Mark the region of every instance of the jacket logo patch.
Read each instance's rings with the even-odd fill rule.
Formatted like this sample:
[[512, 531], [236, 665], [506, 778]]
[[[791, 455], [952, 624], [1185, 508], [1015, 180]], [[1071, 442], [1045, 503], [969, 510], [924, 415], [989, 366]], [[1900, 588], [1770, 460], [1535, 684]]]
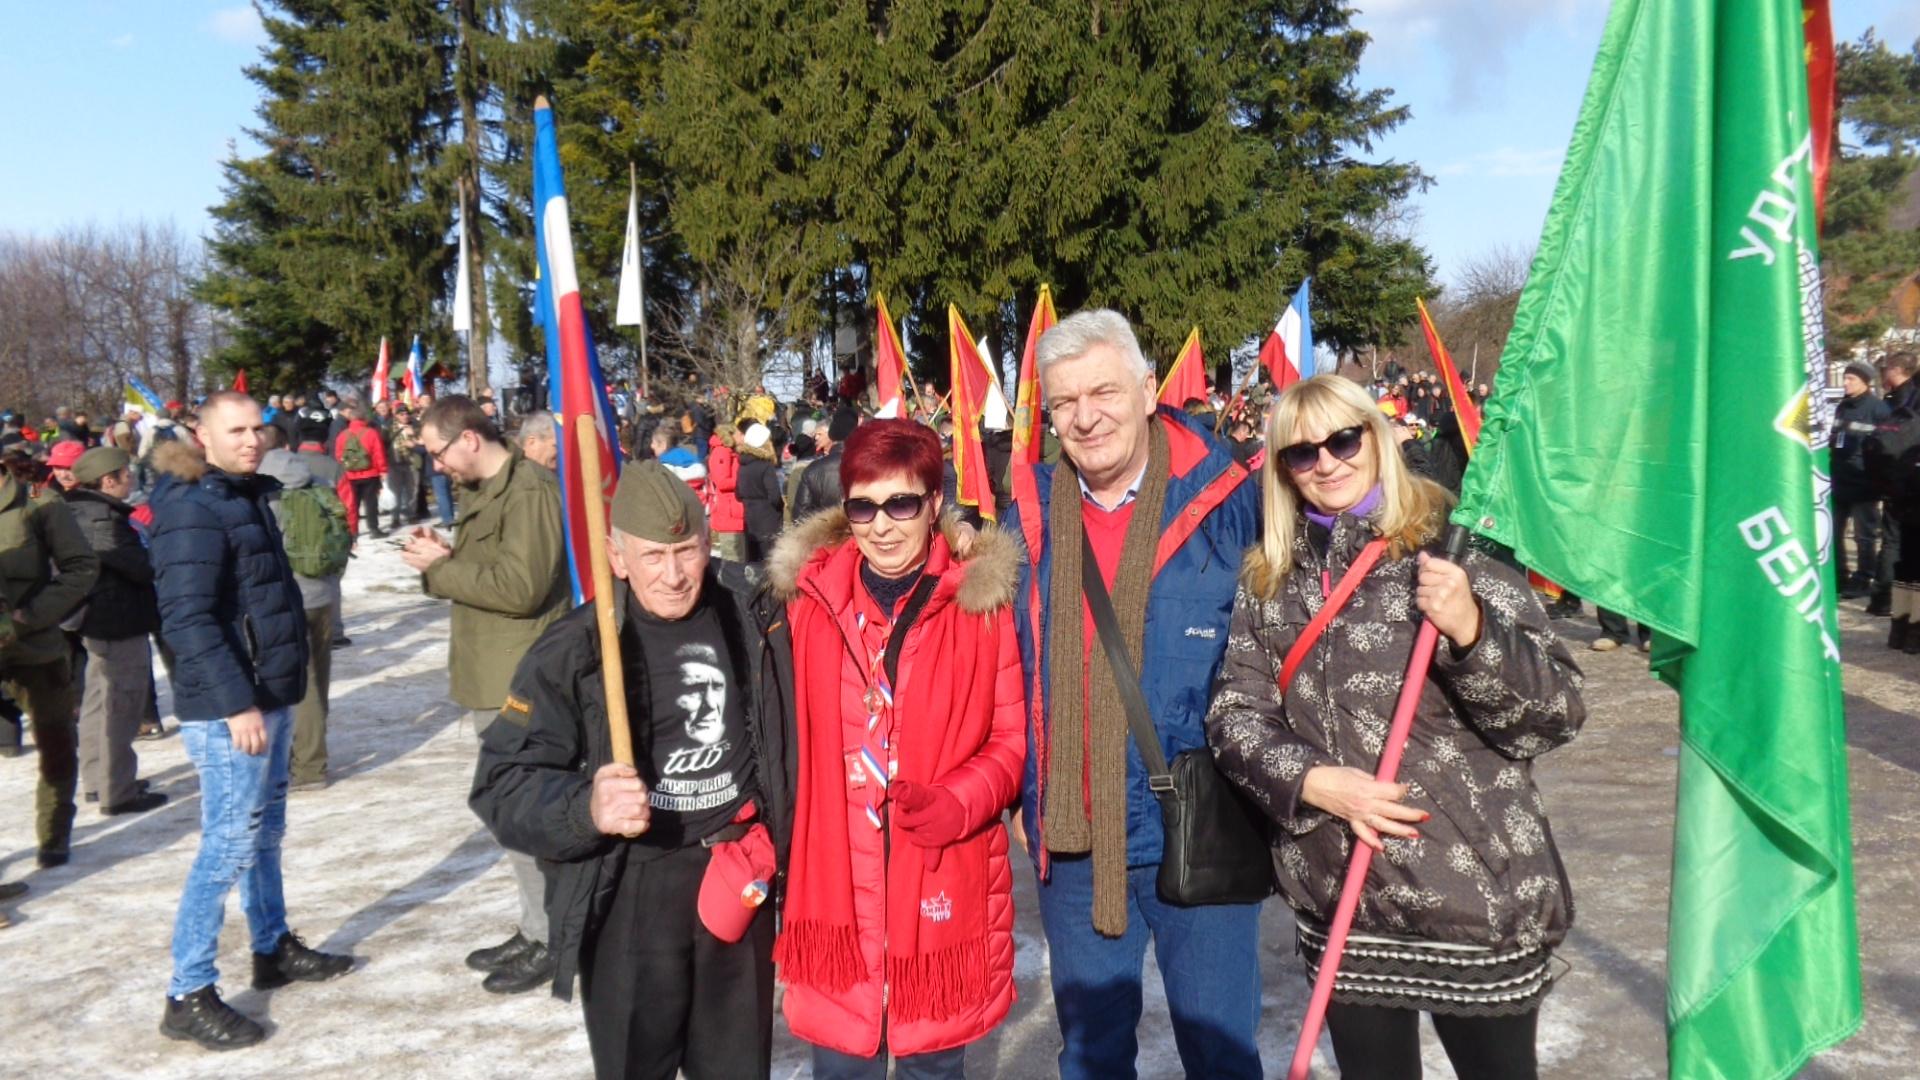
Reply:
[[1190, 638], [1196, 638], [1208, 640], [1215, 640], [1218, 636], [1218, 629], [1214, 627], [1186, 627], [1183, 635]]
[[932, 898], [925, 898], [920, 903], [920, 910], [923, 918], [927, 918], [936, 923], [948, 921], [952, 914], [952, 906], [950, 900], [943, 891]]
[[529, 726], [531, 717], [531, 706], [529, 702], [509, 693], [499, 713], [500, 718], [523, 727]]

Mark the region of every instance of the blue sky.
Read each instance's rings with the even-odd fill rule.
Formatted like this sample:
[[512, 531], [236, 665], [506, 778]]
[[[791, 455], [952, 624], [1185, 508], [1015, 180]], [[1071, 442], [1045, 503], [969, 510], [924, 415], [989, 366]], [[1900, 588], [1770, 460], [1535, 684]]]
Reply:
[[[47, 233], [67, 223], [142, 217], [172, 220], [189, 233], [207, 228], [206, 207], [220, 199], [219, 162], [253, 119], [254, 89], [241, 73], [263, 38], [249, 5], [219, 0], [0, 0], [0, 98], [11, 102], [0, 131], [0, 231]], [[1606, 15], [1606, 0], [1361, 0], [1357, 23], [1376, 38], [1362, 62], [1361, 83], [1394, 88], [1396, 101], [1411, 106], [1414, 118], [1376, 147], [1379, 155], [1417, 162], [1436, 179], [1434, 188], [1418, 199], [1418, 233], [1447, 281], [1460, 263], [1503, 245], [1526, 250], [1537, 235]], [[1846, 40], [1872, 24], [1896, 43], [1920, 38], [1920, 4], [1910, 0], [1834, 0], [1836, 35]]]

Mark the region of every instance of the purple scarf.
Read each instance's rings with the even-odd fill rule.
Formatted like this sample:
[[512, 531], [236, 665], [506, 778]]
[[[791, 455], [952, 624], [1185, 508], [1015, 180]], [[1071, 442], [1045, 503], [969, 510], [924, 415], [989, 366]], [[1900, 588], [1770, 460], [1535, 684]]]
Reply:
[[[1383, 499], [1383, 488], [1377, 482], [1359, 503], [1344, 512], [1364, 520], [1378, 509]], [[1303, 502], [1307, 518], [1312, 523], [1331, 531], [1339, 514], [1326, 514]]]

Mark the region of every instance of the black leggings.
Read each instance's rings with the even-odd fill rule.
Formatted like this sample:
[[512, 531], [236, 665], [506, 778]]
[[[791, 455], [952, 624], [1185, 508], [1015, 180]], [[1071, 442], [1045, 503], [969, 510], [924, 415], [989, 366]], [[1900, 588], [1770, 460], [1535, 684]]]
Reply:
[[[1420, 1012], [1407, 1009], [1336, 1004], [1329, 1005], [1327, 1023], [1342, 1080], [1416, 1080], [1422, 1075], [1419, 1028]], [[1478, 1080], [1534, 1080], [1538, 1074], [1535, 1045], [1538, 1009], [1521, 1015], [1490, 1017], [1466, 1017], [1432, 1014], [1434, 1026], [1458, 1077]]]

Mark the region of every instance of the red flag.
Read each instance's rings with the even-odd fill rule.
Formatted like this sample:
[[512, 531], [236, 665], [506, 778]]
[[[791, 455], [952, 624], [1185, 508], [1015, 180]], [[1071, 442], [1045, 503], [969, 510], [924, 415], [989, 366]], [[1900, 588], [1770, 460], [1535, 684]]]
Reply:
[[1416, 298], [1426, 341], [1454, 407], [1467, 453], [1471, 456], [1480, 434], [1482, 422], [1480, 412], [1459, 376], [1455, 365], [1440, 338], [1424, 302]]
[[231, 389], [241, 393], [249, 393], [244, 369], [239, 369], [232, 385]]
[[993, 378], [978, 352], [975, 342], [954, 305], [949, 308], [953, 458], [956, 477], [956, 498], [961, 505], [977, 507], [984, 518], [996, 521], [997, 514], [979, 431], [979, 423]]
[[877, 319], [875, 346], [876, 389], [879, 405], [876, 417], [897, 418], [906, 416], [905, 398], [901, 383], [904, 374], [910, 386], [911, 375], [906, 363], [905, 354], [883, 296], [876, 293]]
[[1828, 0], [1803, 0], [1803, 22], [1810, 106], [1809, 120], [1813, 147], [1813, 184], [1818, 219], [1824, 220], [1824, 204], [1836, 126], [1834, 119], [1835, 77], [1835, 56]]
[[1196, 324], [1191, 330], [1160, 388], [1158, 403], [1182, 409], [1190, 399], [1206, 400], [1208, 394], [1205, 376], [1205, 364], [1202, 352], [1199, 330]]
[[383, 335], [380, 344], [378, 357], [371, 382], [371, 403], [377, 403], [388, 400], [390, 392], [390, 355], [388, 339]]
[[1042, 414], [1036, 352], [1038, 339], [1058, 321], [1049, 285], [1041, 284], [1022, 355], [1015, 401], [1013, 435], [1014, 460], [1028, 465], [1039, 463], [1042, 446]]

